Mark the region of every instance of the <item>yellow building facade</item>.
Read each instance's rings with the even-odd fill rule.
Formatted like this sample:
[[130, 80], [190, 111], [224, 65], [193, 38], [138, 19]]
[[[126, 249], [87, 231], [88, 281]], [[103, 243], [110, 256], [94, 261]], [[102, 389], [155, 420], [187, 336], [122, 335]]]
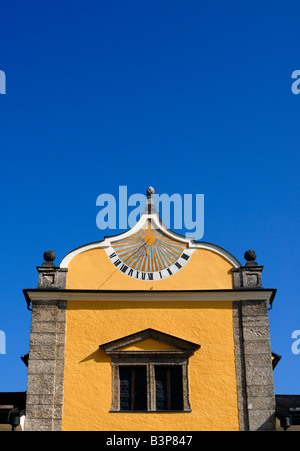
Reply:
[[275, 402], [268, 318], [268, 310], [272, 304], [276, 290], [263, 288], [261, 277], [262, 267], [257, 265], [253, 251], [244, 254], [248, 262], [243, 265], [227, 251], [215, 245], [191, 240], [166, 229], [159, 219], [149, 195], [145, 211], [138, 223], [126, 233], [83, 246], [69, 253], [56, 268], [53, 261], [55, 257], [51, 251], [44, 253], [45, 261], [39, 268], [39, 285], [37, 289], [24, 290], [28, 306], [32, 311], [25, 429], [32, 430], [167, 431], [238, 430], [274, 429], [275, 423]]

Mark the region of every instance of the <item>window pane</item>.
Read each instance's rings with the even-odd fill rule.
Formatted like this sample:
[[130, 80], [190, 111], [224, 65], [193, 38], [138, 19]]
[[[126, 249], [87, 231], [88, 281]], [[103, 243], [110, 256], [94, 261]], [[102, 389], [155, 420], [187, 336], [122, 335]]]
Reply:
[[167, 368], [162, 366], [156, 366], [155, 369], [156, 394], [156, 410], [168, 410], [168, 393], [167, 372]]
[[173, 366], [169, 367], [163, 366], [156, 366], [155, 369], [156, 402], [156, 410], [183, 410], [183, 396], [182, 373], [182, 366]]
[[134, 368], [134, 387], [135, 385], [134, 394], [134, 410], [147, 410], [147, 385], [146, 366], [139, 366]]
[[182, 367], [180, 366], [175, 366], [170, 369], [170, 382], [171, 388], [170, 386], [171, 398], [171, 410], [183, 410], [183, 395], [182, 374]]
[[147, 383], [146, 366], [137, 366], [133, 367], [125, 366], [119, 366], [120, 392], [120, 410], [147, 410]]
[[132, 391], [131, 382], [132, 376], [131, 374], [132, 372], [130, 367], [121, 366], [119, 367], [120, 389], [120, 410], [131, 410], [131, 395]]

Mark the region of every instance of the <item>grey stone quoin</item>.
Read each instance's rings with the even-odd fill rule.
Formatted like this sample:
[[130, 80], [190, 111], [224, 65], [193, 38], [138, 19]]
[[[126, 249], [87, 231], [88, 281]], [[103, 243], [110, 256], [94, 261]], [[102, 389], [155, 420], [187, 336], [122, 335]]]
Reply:
[[[64, 360], [64, 355], [67, 301], [59, 300], [44, 300], [32, 302], [32, 312], [30, 338], [30, 348], [28, 369], [25, 430], [46, 431], [61, 430], [62, 420], [63, 394]], [[39, 283], [38, 288], [50, 290], [55, 289], [65, 289], [67, 270], [56, 267], [54, 263], [55, 255], [53, 251], [46, 251], [44, 255], [45, 262], [37, 268], [39, 275]]]
[[[275, 398], [273, 378], [272, 355], [271, 349], [267, 300], [255, 300], [251, 301], [233, 301], [233, 314], [235, 347], [240, 425], [240, 430], [275, 430]], [[234, 289], [262, 288], [262, 273], [263, 267], [255, 263], [256, 255], [254, 251], [247, 251], [244, 256], [247, 261], [245, 266], [233, 269]]]

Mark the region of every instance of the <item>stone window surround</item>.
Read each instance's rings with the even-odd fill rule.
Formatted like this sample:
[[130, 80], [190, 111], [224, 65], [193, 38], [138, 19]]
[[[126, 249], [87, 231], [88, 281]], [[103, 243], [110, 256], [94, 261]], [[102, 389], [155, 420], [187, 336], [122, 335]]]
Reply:
[[[188, 368], [189, 359], [200, 346], [199, 345], [177, 337], [149, 328], [99, 346], [99, 348], [103, 350], [111, 357], [112, 373], [112, 399], [111, 412], [125, 412], [120, 410], [119, 403], [120, 394], [119, 385], [119, 366], [136, 366], [141, 365], [146, 366], [147, 376], [147, 412], [164, 412], [156, 410], [155, 387], [155, 366], [160, 365], [169, 366], [178, 365], [182, 366], [183, 405], [183, 409], [179, 412], [187, 412], [191, 411], [189, 399]], [[125, 348], [146, 340], [152, 339], [171, 346], [176, 350], [122, 350]]]
[[183, 404], [183, 410], [179, 410], [178, 412], [190, 412], [191, 408], [189, 398], [188, 367], [188, 356], [180, 355], [180, 352], [174, 355], [174, 352], [170, 351], [151, 353], [136, 351], [137, 356], [129, 355], [112, 356], [111, 364], [112, 366], [112, 399], [111, 412], [119, 412], [123, 413], [134, 412], [142, 412], [140, 411], [122, 411], [119, 406], [120, 394], [119, 369], [120, 366], [146, 366], [147, 382], [147, 412], [157, 412], [161, 413], [166, 412], [174, 412], [174, 410], [168, 410], [164, 411], [160, 410], [156, 410], [155, 376], [155, 366], [182, 366], [182, 372]]

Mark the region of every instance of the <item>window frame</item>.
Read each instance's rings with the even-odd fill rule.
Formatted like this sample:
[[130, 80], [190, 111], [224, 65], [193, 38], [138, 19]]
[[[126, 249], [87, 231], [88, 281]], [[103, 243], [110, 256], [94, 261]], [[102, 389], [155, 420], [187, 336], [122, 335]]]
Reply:
[[[174, 366], [166, 365], [154, 365], [155, 375], [155, 400], [156, 410], [159, 411], [167, 410], [168, 411], [183, 411], [183, 369], [182, 365], [172, 365]], [[163, 376], [164, 374], [166, 384], [165, 389], [165, 401], [168, 408], [158, 408], [158, 404], [157, 393], [159, 377]], [[178, 374], [180, 381], [180, 387], [177, 387], [176, 386], [176, 370], [179, 370]], [[179, 406], [176, 408], [171, 408], [174, 403]], [[176, 399], [176, 396], [177, 391], [181, 393]], [[174, 393], [174, 382], [176, 389]], [[159, 381], [162, 382], [162, 379]]]
[[[142, 411], [146, 409], [137, 409], [136, 406], [135, 382], [136, 376], [136, 368], [140, 368], [145, 367], [142, 365], [119, 365], [119, 410], [122, 411]], [[129, 409], [121, 409], [121, 389], [120, 387], [121, 385], [120, 368], [128, 368], [130, 371], [130, 404], [131, 408]], [[146, 405], [147, 403], [147, 369], [145, 366], [146, 387], [145, 385], [146, 391]]]
[[[178, 412], [191, 411], [191, 407], [189, 399], [188, 368], [188, 358], [186, 357], [165, 356], [144, 356], [142, 360], [138, 355], [134, 358], [112, 357], [111, 366], [112, 364], [112, 399], [111, 412], [143, 412], [140, 410], [120, 410], [120, 383], [119, 370], [120, 366], [126, 366], [130, 367], [139, 366], [146, 366], [147, 388], [147, 412]], [[178, 366], [182, 366], [182, 386], [183, 408], [182, 410], [156, 410], [156, 390], [155, 367], [157, 366], [163, 366], [167, 367]]]
[[[146, 366], [147, 388], [147, 408], [146, 412], [191, 412], [191, 407], [189, 397], [189, 386], [188, 373], [189, 359], [201, 346], [195, 343], [149, 328], [141, 331], [104, 344], [98, 347], [111, 357], [112, 375], [112, 397], [111, 412], [120, 412], [124, 413], [133, 412], [144, 412], [140, 410], [120, 410], [120, 383], [119, 370], [120, 366], [137, 366], [141, 365]], [[155, 379], [155, 367], [160, 365], [167, 366], [182, 366], [182, 382], [183, 410], [156, 410]], [[167, 350], [128, 350], [126, 348], [148, 339], [151, 339], [172, 346], [173, 349]]]

